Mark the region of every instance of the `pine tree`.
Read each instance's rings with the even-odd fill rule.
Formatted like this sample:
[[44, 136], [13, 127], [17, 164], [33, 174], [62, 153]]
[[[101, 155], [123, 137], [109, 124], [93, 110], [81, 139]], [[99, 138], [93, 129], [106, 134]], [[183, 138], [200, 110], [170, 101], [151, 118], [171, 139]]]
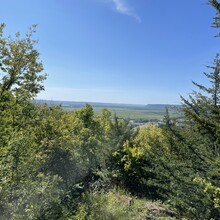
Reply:
[[209, 148], [205, 149], [210, 153], [214, 155], [219, 155], [220, 151], [220, 91], [220, 64], [219, 55], [217, 54], [215, 58], [212, 66], [208, 66], [206, 67], [212, 71], [209, 73], [203, 73], [208, 78], [211, 85], [209, 87], [193, 82], [193, 83], [200, 91], [193, 91], [193, 95], [190, 95], [188, 99], [181, 97], [184, 105], [183, 111], [184, 111], [188, 124], [201, 134], [204, 141], [205, 137], [209, 144]]
[[[219, 28], [220, 26], [220, 3], [216, 0], [209, 0], [209, 4], [213, 6], [216, 10], [216, 16], [214, 17], [214, 21], [212, 27], [217, 28]], [[219, 36], [220, 36], [220, 34], [216, 35]]]

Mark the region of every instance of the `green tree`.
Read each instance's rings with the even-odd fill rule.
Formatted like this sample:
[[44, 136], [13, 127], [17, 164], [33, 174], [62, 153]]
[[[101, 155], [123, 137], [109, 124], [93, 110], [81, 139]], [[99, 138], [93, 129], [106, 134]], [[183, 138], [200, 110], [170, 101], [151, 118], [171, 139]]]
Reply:
[[[214, 18], [213, 26], [211, 27], [218, 28], [220, 27], [220, 3], [216, 0], [209, 0], [209, 4], [213, 6], [216, 10], [216, 16]], [[217, 36], [219, 36], [218, 34]]]
[[30, 29], [25, 38], [20, 38], [20, 34], [18, 33], [15, 34], [15, 38], [3, 36], [3, 31], [5, 27], [5, 24], [0, 24], [0, 67], [1, 71], [0, 88], [0, 95], [1, 101], [5, 94], [5, 93], [9, 93], [17, 97], [21, 97], [32, 98], [36, 96], [40, 91], [44, 89], [42, 82], [46, 77], [46, 75], [41, 73], [43, 70], [43, 66], [41, 61], [39, 61], [39, 53], [34, 47], [37, 42], [36, 40], [32, 40], [32, 36], [35, 31], [36, 25], [33, 25]]
[[158, 164], [158, 160], [160, 160], [164, 154], [168, 153], [167, 146], [167, 141], [166, 137], [163, 133], [162, 129], [155, 125], [149, 125], [137, 129], [135, 137], [130, 140], [125, 141], [122, 147], [117, 150], [113, 155], [114, 167], [115, 178], [117, 178], [120, 185], [124, 187], [133, 193], [140, 196], [145, 196], [152, 199], [163, 199], [162, 193], [162, 185], [160, 185], [158, 189], [156, 182], [163, 177], [158, 177], [159, 172], [156, 171]]

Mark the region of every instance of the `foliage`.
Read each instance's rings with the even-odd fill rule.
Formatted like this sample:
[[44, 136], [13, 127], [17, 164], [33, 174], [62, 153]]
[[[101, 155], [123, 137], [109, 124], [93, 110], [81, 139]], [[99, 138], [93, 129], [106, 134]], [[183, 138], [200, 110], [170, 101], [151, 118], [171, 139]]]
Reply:
[[39, 53], [33, 46], [38, 42], [31, 39], [32, 35], [35, 31], [36, 25], [33, 25], [29, 32], [24, 39], [20, 39], [20, 34], [18, 33], [15, 34], [15, 39], [3, 37], [3, 31], [6, 24], [0, 24], [0, 66], [1, 72], [0, 89], [1, 93], [0, 98], [2, 99], [6, 95], [11, 93], [16, 97], [24, 98], [25, 97], [32, 98], [43, 89], [42, 82], [45, 78], [45, 75], [39, 74], [42, 72], [43, 68], [42, 64], [39, 60]]
[[[209, 4], [213, 6], [214, 9], [215, 7], [216, 11], [216, 16], [214, 18], [213, 26], [211, 27], [218, 28], [220, 27], [220, 3], [216, 0], [209, 0]], [[219, 36], [219, 35], [220, 34], [216, 35]]]
[[[138, 132], [134, 138], [125, 142], [122, 147], [117, 150], [113, 155], [113, 161], [114, 178], [116, 178], [118, 183], [132, 192], [141, 196], [146, 196], [153, 199], [162, 199], [162, 194], [157, 190], [163, 190], [158, 188], [155, 182], [159, 181], [155, 170], [155, 166], [159, 158], [159, 154], [161, 155], [167, 151], [165, 146], [166, 138], [163, 133], [162, 129], [155, 125], [149, 125], [139, 128], [141, 129], [136, 131]], [[155, 184], [151, 184], [154, 182]]]
[[108, 149], [112, 130], [114, 126], [110, 120], [110, 112], [106, 110], [98, 117], [95, 118], [93, 110], [91, 106], [87, 105], [82, 109], [75, 112], [64, 112], [59, 106], [49, 107], [46, 105], [34, 105], [31, 100], [43, 87], [41, 83], [46, 76], [39, 74], [43, 70], [42, 63], [38, 61], [39, 54], [34, 47], [35, 41], [30, 40], [34, 29], [31, 29], [24, 39], [20, 39], [19, 34], [16, 34], [16, 39], [8, 38], [3, 38], [3, 31], [4, 25], [1, 26], [1, 57], [0, 62], [2, 73], [0, 84], [0, 142], [1, 146], [0, 151], [0, 165], [1, 169], [0, 176], [0, 203], [1, 217], [7, 219], [23, 219], [26, 217], [29, 219], [58, 219], [62, 217], [70, 215], [74, 210], [77, 200], [80, 196], [79, 191], [84, 187], [89, 184], [90, 178], [100, 167], [105, 166], [105, 162], [111, 151], [112, 150]]
[[83, 195], [83, 201], [78, 205], [78, 210], [74, 216], [72, 216], [72, 219], [81, 220], [87, 219], [92, 220], [105, 220], [103, 219], [110, 220], [130, 220], [135, 219], [139, 220], [149, 218], [151, 218], [153, 210], [158, 213], [153, 216], [157, 216], [158, 220], [159, 218], [176, 219], [168, 216], [171, 212], [168, 207], [163, 206], [159, 203], [148, 204], [148, 202], [144, 199], [139, 199], [130, 195], [122, 190], [114, 188], [106, 192], [102, 192], [92, 191], [88, 193]]
[[200, 184], [200, 185], [204, 190], [204, 192], [208, 194], [212, 199], [213, 200], [214, 208], [218, 210], [220, 207], [220, 187], [213, 186], [213, 184], [209, 182], [207, 182], [207, 181], [200, 178], [195, 178], [194, 181], [199, 184]]
[[[1, 32], [0, 47], [1, 51], [0, 64], [2, 72], [2, 77], [0, 83], [0, 166], [1, 170], [0, 175], [0, 217], [4, 219], [65, 219], [73, 213], [81, 196], [81, 192], [87, 187], [95, 176], [97, 171], [106, 166], [106, 161], [115, 147], [111, 145], [122, 141], [121, 137], [117, 140], [112, 141], [111, 137], [115, 135], [114, 129], [116, 128], [110, 119], [111, 113], [107, 110], [103, 110], [103, 113], [96, 117], [91, 106], [87, 105], [83, 108], [74, 112], [65, 112], [58, 106], [49, 107], [46, 105], [36, 105], [32, 103], [32, 99], [43, 87], [42, 82], [46, 76], [39, 73], [43, 70], [42, 63], [38, 61], [39, 54], [34, 47], [35, 41], [31, 40], [32, 34], [36, 31], [31, 28], [25, 39], [20, 39], [20, 35], [17, 33], [15, 39], [10, 38], [3, 38], [3, 31], [4, 25], [1, 25]], [[117, 130], [122, 132], [120, 123], [117, 123]]]

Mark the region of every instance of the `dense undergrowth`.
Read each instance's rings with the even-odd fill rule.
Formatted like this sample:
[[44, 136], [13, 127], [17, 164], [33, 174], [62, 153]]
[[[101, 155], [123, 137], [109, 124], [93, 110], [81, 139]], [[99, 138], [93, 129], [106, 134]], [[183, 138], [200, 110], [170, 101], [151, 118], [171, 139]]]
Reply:
[[[168, 113], [164, 118], [165, 125], [161, 126], [151, 125], [135, 128], [126, 121], [116, 117], [112, 119], [110, 110], [104, 109], [96, 116], [90, 104], [79, 110], [71, 112], [64, 111], [60, 106], [37, 105], [32, 103], [33, 98], [43, 89], [42, 83], [46, 76], [41, 74], [43, 69], [42, 64], [39, 60], [39, 55], [34, 46], [36, 42], [31, 39], [35, 27], [22, 39], [16, 34], [15, 39], [3, 37], [4, 24], [0, 26], [0, 67], [2, 73], [0, 83], [0, 219], [5, 220], [9, 219], [18, 220], [22, 219], [45, 220], [58, 219], [62, 220], [111, 219], [119, 220], [128, 219], [220, 219], [220, 92], [220, 63], [218, 54], [214, 60], [213, 65], [208, 67], [210, 71], [205, 74], [210, 83], [209, 87], [194, 83], [198, 90], [193, 92], [188, 99], [182, 98], [184, 119], [180, 121], [171, 119]], [[216, 26], [219, 21], [220, 6], [217, 1], [209, 1], [217, 9]]]

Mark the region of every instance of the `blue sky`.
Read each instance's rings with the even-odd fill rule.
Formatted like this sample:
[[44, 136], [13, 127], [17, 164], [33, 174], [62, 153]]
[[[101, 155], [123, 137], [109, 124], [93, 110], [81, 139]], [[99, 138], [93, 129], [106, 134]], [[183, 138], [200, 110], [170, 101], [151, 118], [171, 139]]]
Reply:
[[1, 22], [5, 22], [7, 26], [5, 31], [6, 35], [19, 31], [24, 34], [32, 24], [38, 24], [37, 32], [35, 36], [39, 41], [37, 47], [40, 53], [48, 78], [45, 82], [45, 90], [37, 98], [44, 99], [79, 101], [142, 104], [160, 103], [165, 104], [180, 104], [180, 94], [186, 97], [194, 88], [191, 81], [206, 84], [206, 80], [202, 73], [207, 70], [205, 65], [210, 65], [214, 56], [219, 50], [219, 38], [213, 36], [219, 31], [210, 27], [215, 13], [214, 9], [208, 5], [206, 0], [72, 0], [3, 0], [0, 8]]

